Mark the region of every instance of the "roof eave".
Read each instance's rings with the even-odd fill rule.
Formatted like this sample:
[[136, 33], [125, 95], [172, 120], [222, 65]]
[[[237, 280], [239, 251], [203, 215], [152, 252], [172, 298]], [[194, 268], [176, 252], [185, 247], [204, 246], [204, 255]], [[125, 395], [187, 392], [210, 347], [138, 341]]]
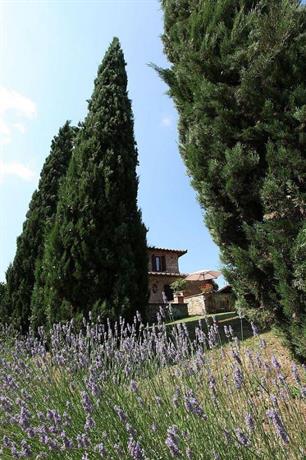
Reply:
[[149, 274], [147, 275], [152, 276], [166, 276], [179, 277], [183, 278], [187, 276], [187, 275], [182, 273], [166, 272], [153, 272], [151, 271], [147, 273]]
[[174, 253], [179, 254], [179, 257], [187, 253], [189, 251], [185, 249], [184, 250], [178, 249], [163, 248], [154, 246], [148, 246], [148, 249], [151, 250], [162, 251], [166, 252], [170, 252]]

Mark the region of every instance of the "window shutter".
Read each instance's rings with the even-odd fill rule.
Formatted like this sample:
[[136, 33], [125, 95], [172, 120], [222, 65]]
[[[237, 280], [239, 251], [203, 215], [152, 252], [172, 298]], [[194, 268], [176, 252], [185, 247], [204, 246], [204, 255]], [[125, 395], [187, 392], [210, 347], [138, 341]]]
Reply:
[[165, 256], [161, 256], [161, 271], [164, 272], [166, 271], [166, 261]]
[[153, 273], [155, 271], [157, 271], [156, 266], [156, 260], [154, 255], [152, 255], [152, 269]]

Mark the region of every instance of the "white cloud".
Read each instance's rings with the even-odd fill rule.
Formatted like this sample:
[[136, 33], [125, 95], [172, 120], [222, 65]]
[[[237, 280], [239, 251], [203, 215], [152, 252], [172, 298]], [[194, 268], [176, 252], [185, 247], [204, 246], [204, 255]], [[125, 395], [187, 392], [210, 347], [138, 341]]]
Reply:
[[8, 176], [14, 176], [26, 181], [30, 181], [34, 180], [36, 175], [35, 175], [34, 171], [27, 166], [19, 162], [5, 162], [1, 160], [0, 161], [0, 182], [4, 182], [2, 181]]
[[163, 116], [161, 122], [162, 125], [166, 127], [168, 127], [172, 126], [172, 121], [171, 117], [167, 116]]
[[24, 116], [27, 118], [32, 118], [37, 114], [35, 102], [17, 92], [0, 86], [0, 113], [2, 114], [11, 109], [16, 111], [20, 115]]
[[20, 132], [23, 134], [26, 132], [26, 128], [24, 124], [20, 123], [14, 123], [13, 126], [15, 128]]
[[33, 119], [37, 115], [37, 111], [35, 103], [30, 99], [14, 90], [9, 89], [4, 87], [0, 87], [0, 144], [6, 144], [10, 142], [12, 133], [12, 128], [18, 129], [21, 133], [25, 133], [25, 128], [24, 124], [16, 121], [10, 122], [6, 121], [6, 116], [8, 112], [12, 112], [15, 119], [20, 118]]
[[0, 144], [3, 145], [10, 143], [10, 130], [8, 126], [0, 117]]
[[4, 136], [9, 136], [10, 132], [10, 130], [6, 123], [0, 118], [0, 134], [2, 134]]

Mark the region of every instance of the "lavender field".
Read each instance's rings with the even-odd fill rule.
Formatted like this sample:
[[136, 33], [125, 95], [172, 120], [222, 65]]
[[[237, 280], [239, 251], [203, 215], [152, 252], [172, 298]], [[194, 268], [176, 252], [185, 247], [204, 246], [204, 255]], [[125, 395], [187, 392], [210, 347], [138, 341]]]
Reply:
[[24, 458], [33, 459], [146, 459], [150, 460], [187, 459], [205, 460], [232, 459], [304, 459], [306, 451], [305, 420], [305, 373], [303, 368], [290, 362], [286, 352], [277, 357], [268, 333], [260, 336], [253, 325], [254, 337], [241, 343], [230, 327], [225, 326], [226, 343], [221, 343], [219, 326], [215, 320], [212, 325], [200, 320], [191, 340], [185, 324], [166, 327], [161, 318], [154, 327], [142, 325], [139, 315], [130, 326], [122, 320], [114, 326], [85, 322], [78, 332], [72, 323], [54, 325], [50, 340], [41, 328], [39, 335], [29, 334], [26, 338], [17, 339], [7, 330], [1, 331], [0, 368], [1, 395], [0, 400], [0, 460]]

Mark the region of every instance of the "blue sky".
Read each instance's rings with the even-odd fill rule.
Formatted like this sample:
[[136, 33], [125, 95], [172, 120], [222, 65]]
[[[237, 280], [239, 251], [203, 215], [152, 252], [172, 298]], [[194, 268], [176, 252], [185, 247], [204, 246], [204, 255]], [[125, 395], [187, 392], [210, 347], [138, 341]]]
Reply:
[[180, 268], [184, 273], [206, 268], [217, 269], [220, 265], [218, 250], [203, 223], [203, 216], [178, 151], [177, 125], [177, 115], [171, 99], [166, 95], [166, 87], [148, 63], [152, 62], [165, 67], [168, 62], [163, 54], [160, 36], [162, 32], [162, 14], [158, 0], [134, 1], [130, 0], [92, 1], [14, 1], [0, 2], [0, 199], [1, 212], [0, 233], [0, 279], [4, 280], [4, 273], [15, 254], [16, 238], [20, 233], [31, 196], [37, 186], [40, 170], [49, 151], [51, 139], [67, 118], [76, 124], [85, 117], [87, 106], [86, 100], [90, 98], [98, 66], [113, 36], [118, 36], [125, 54], [129, 83], [129, 91], [135, 118], [135, 134], [139, 151], [139, 202], [145, 223], [149, 229], [148, 240], [150, 244], [163, 247], [188, 249], [188, 253], [180, 259]]

